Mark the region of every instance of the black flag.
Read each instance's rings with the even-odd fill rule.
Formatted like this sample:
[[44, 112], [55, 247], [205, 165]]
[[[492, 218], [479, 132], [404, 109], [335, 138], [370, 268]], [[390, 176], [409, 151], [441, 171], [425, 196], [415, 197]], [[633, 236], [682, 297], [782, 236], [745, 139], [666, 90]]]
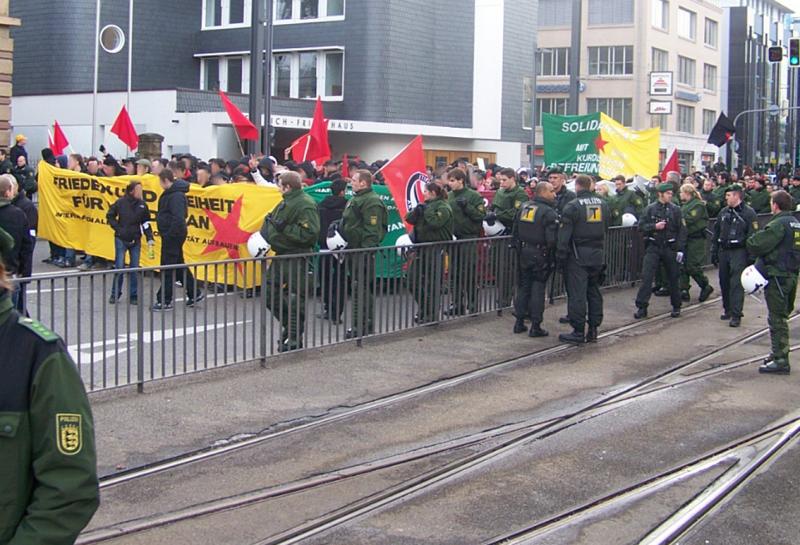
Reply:
[[720, 115], [707, 140], [708, 143], [721, 147], [728, 143], [733, 137], [735, 133], [735, 126], [723, 111]]

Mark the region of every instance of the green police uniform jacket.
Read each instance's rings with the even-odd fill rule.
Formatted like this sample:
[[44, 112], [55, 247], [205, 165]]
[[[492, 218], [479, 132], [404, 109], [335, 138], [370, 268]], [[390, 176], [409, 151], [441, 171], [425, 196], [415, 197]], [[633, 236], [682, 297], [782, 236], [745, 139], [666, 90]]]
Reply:
[[517, 185], [511, 190], [500, 189], [496, 192], [489, 210], [494, 213], [499, 221], [508, 229], [512, 228], [514, 218], [521, 205], [530, 199], [524, 189]]
[[453, 214], [449, 205], [445, 200], [437, 198], [417, 206], [417, 207], [407, 214], [406, 221], [414, 226], [415, 242], [420, 243], [444, 241], [451, 241], [453, 234]]
[[[796, 276], [797, 272], [789, 271], [780, 261], [780, 254], [785, 237], [790, 237], [791, 241], [796, 249], [800, 251], [800, 225], [791, 212], [784, 211], [774, 216], [763, 230], [755, 232], [747, 238], [747, 249], [750, 254], [763, 260], [768, 276], [783, 277]], [[792, 223], [796, 226], [792, 229]]]
[[721, 203], [715, 195], [713, 190], [710, 191], [700, 190], [700, 194], [702, 198], [706, 205], [707, 212], [709, 217], [716, 217], [719, 212], [722, 208]]
[[381, 244], [387, 229], [388, 219], [388, 213], [387, 208], [375, 191], [370, 187], [354, 194], [345, 207], [342, 218], [342, 235], [348, 243], [348, 248], [353, 249], [377, 247]]
[[297, 189], [284, 194], [282, 202], [267, 217], [261, 229], [261, 233], [270, 245], [277, 255], [308, 253], [312, 251], [318, 239], [320, 228], [319, 216], [315, 201], [301, 189]]
[[791, 185], [788, 191], [792, 197], [794, 201], [795, 206], [800, 205], [800, 185], [797, 186]]
[[476, 191], [470, 188], [462, 188], [464, 189], [451, 191], [448, 197], [448, 203], [453, 213], [454, 229], [455, 236], [459, 239], [467, 239], [478, 238], [481, 232], [482, 222], [486, 214], [485, 204], [482, 196]]
[[14, 312], [9, 294], [0, 295], [0, 345], [7, 347], [0, 355], [0, 499], [0, 545], [61, 545], [74, 542], [78, 534], [88, 523], [98, 506], [99, 497], [92, 414], [80, 376], [59, 338], [39, 324]]
[[625, 213], [630, 213], [634, 215], [638, 218], [640, 217], [645, 205], [644, 199], [636, 192], [626, 187], [609, 200], [609, 206], [611, 209], [613, 225], [621, 225], [622, 217]]
[[750, 207], [758, 214], [765, 214], [770, 212], [770, 194], [764, 189], [754, 190], [756, 189], [747, 191], [747, 201]]
[[686, 226], [687, 236], [688, 239], [702, 239], [706, 238], [706, 229], [708, 225], [708, 215], [706, 203], [702, 199], [693, 198], [682, 205], [681, 210], [683, 220]]

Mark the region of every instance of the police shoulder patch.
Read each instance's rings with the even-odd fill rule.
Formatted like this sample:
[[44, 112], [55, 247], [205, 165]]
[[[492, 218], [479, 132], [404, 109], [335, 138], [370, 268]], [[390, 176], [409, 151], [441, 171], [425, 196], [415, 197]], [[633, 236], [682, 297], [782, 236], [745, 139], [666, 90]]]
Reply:
[[690, 215], [694, 217], [698, 215], [698, 210], [696, 208], [691, 210]]
[[753, 221], [752, 224], [752, 226], [754, 230], [758, 230], [759, 228], [759, 226], [758, 221]]
[[522, 205], [522, 201], [515, 201], [514, 206], [518, 209]]
[[80, 414], [68, 413], [60, 413], [56, 415], [56, 443], [60, 453], [69, 456], [78, 454], [82, 448], [82, 417]]
[[59, 336], [44, 326], [44, 325], [37, 321], [27, 317], [20, 317], [17, 323], [36, 334], [39, 337], [47, 342], [54, 342], [58, 340]]
[[371, 216], [370, 217], [370, 224], [374, 226], [376, 226], [378, 221], [377, 215], [373, 215]]

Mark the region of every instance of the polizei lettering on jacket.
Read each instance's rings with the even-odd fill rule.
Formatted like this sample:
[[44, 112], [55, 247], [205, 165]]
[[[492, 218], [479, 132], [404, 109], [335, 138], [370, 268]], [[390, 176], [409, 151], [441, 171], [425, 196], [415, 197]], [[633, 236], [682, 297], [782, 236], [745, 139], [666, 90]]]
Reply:
[[578, 202], [583, 206], [596, 205], [602, 205], [604, 201], [598, 197], [585, 197], [581, 198], [578, 198]]

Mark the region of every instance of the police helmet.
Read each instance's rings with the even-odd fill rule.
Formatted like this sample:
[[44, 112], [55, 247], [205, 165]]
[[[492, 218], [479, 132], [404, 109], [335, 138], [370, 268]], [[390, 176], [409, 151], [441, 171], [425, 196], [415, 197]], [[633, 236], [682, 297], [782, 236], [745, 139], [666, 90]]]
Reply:
[[394, 244], [398, 247], [397, 250], [398, 255], [402, 255], [402, 254], [413, 246], [413, 241], [410, 235], [407, 233], [400, 236]]
[[485, 234], [489, 237], [493, 237], [501, 235], [505, 230], [504, 226], [499, 220], [495, 220], [490, 223], [484, 220], [483, 223], [483, 227]]
[[247, 243], [248, 250], [251, 256], [255, 258], [264, 257], [270, 251], [271, 247], [267, 240], [263, 237], [259, 231], [257, 231], [250, 236]]
[[631, 213], [624, 213], [621, 218], [623, 227], [631, 227], [636, 225], [638, 221], [635, 215]]
[[741, 273], [741, 283], [744, 290], [747, 294], [753, 294], [755, 293], [767, 285], [768, 281], [762, 274], [755, 265], [750, 265]]
[[346, 248], [348, 244], [347, 242], [338, 230], [334, 230], [333, 233], [329, 233], [326, 239], [327, 248], [332, 251], [342, 250]]

